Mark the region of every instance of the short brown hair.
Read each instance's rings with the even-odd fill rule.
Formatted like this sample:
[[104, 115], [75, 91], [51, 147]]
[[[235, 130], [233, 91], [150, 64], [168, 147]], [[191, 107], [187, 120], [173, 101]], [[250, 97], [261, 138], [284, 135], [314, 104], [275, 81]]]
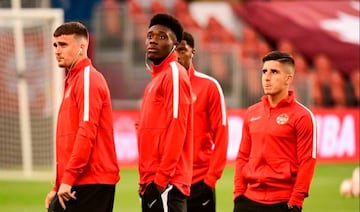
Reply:
[[283, 65], [285, 65], [287, 68], [287, 72], [288, 70], [289, 74], [294, 75], [295, 71], [295, 61], [291, 55], [285, 52], [276, 51], [272, 51], [262, 58], [263, 63], [265, 63], [267, 61], [277, 61]]
[[53, 35], [54, 37], [58, 37], [62, 35], [70, 35], [74, 34], [77, 36], [86, 38], [88, 41], [89, 35], [88, 29], [81, 23], [79, 22], [66, 22], [61, 25], [54, 31]]
[[292, 56], [289, 54], [285, 52], [276, 51], [272, 51], [262, 58], [263, 63], [264, 62], [274, 60], [284, 64], [288, 64], [292, 66], [295, 66], [295, 62]]

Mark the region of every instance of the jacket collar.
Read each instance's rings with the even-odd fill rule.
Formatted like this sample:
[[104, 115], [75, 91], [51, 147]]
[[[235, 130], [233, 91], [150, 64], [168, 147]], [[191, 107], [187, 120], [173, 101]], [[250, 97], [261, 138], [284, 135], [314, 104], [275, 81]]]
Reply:
[[85, 67], [91, 64], [91, 60], [89, 58], [85, 58], [83, 59], [78, 63], [70, 70], [70, 74], [73, 74], [79, 71], [80, 70], [81, 70]]
[[161, 64], [156, 65], [152, 63], [152, 75], [154, 76], [163, 71], [166, 70], [170, 63], [174, 61], [177, 61], [177, 56], [175, 52], [171, 53], [160, 63]]
[[[295, 95], [294, 91], [290, 90], [288, 93], [288, 97], [284, 99], [283, 99], [277, 104], [275, 108], [280, 108], [285, 106], [288, 105], [293, 104], [291, 103], [295, 102]], [[261, 99], [263, 103], [264, 103], [266, 107], [270, 107], [270, 102], [269, 104], [268, 96], [266, 95], [264, 95]]]
[[195, 70], [195, 69], [192, 63], [191, 63], [188, 70], [187, 71], [190, 79], [194, 76]]

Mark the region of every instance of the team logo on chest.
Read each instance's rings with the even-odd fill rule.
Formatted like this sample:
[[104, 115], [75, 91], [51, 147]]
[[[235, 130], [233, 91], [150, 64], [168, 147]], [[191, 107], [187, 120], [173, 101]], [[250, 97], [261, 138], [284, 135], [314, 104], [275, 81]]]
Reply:
[[286, 123], [287, 123], [287, 122], [289, 118], [287, 114], [285, 113], [280, 115], [276, 118], [276, 120], [277, 124], [282, 125]]

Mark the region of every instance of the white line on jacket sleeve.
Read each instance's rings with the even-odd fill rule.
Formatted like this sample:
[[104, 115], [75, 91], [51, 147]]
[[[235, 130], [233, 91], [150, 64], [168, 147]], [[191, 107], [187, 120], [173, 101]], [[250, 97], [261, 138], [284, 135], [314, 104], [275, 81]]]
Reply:
[[90, 90], [89, 92], [90, 86], [90, 66], [86, 66], [84, 72], [84, 108], [83, 121], [89, 121], [89, 98]]
[[300, 102], [296, 101], [297, 103], [308, 111], [310, 115], [312, 121], [313, 127], [313, 132], [312, 139], [313, 137], [312, 154], [312, 158], [316, 159], [317, 155], [317, 124], [314, 114], [313, 115], [312, 111], [302, 104]]
[[172, 68], [173, 86], [173, 116], [174, 118], [178, 118], [179, 102], [179, 71], [177, 66], [175, 62], [171, 62], [170, 64]]
[[220, 96], [221, 109], [222, 113], [222, 125], [225, 126], [226, 126], [227, 116], [225, 103], [225, 99], [221, 86], [218, 81], [214, 78], [203, 73], [196, 71], [195, 70], [194, 75], [198, 77], [207, 79], [211, 81], [216, 85], [218, 92]]

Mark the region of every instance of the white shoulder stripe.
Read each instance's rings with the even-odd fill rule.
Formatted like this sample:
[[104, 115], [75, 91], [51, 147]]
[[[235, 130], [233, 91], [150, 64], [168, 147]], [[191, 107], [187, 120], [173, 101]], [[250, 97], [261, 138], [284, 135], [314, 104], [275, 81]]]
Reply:
[[178, 118], [179, 102], [179, 70], [176, 63], [175, 62], [171, 62], [170, 64], [172, 69], [173, 85], [173, 118]]
[[194, 75], [201, 78], [205, 78], [210, 80], [210, 81], [214, 82], [217, 88], [218, 92], [220, 96], [221, 109], [222, 113], [222, 125], [225, 126], [226, 126], [227, 120], [226, 110], [225, 99], [221, 86], [218, 81], [214, 78], [203, 73], [196, 71], [195, 70]]
[[310, 110], [305, 106], [299, 102], [297, 100], [296, 102], [306, 110], [308, 111], [311, 117], [313, 126], [313, 133], [312, 138], [313, 136], [312, 154], [312, 158], [316, 159], [317, 153], [317, 123], [314, 115], [311, 110]]
[[86, 66], [84, 70], [84, 108], [83, 121], [89, 121], [89, 104], [90, 104], [89, 100], [90, 90], [89, 92], [90, 86], [90, 66]]

